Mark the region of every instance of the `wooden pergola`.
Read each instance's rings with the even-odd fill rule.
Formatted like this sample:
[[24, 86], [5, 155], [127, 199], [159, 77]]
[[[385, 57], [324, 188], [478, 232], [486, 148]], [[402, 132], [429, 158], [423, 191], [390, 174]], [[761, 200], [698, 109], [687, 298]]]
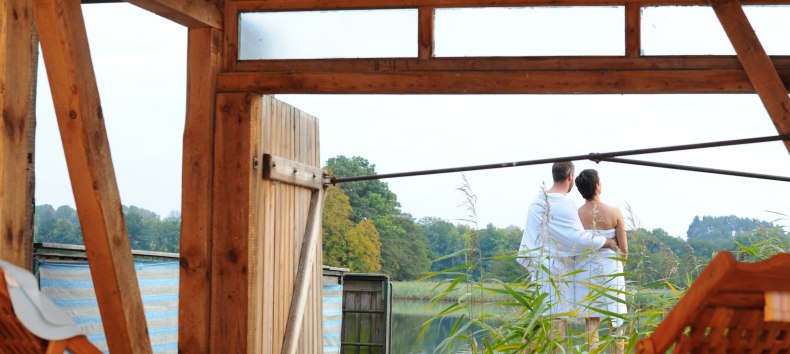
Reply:
[[[258, 283], [256, 271], [274, 265], [273, 255], [251, 248], [260, 229], [267, 229], [266, 214], [303, 207], [310, 203], [280, 203], [265, 197], [271, 190], [252, 182], [261, 176], [259, 164], [275, 165], [316, 173], [315, 164], [305, 166], [262, 156], [261, 137], [274, 127], [260, 124], [260, 113], [269, 103], [260, 94], [287, 93], [493, 94], [551, 93], [555, 94], [612, 93], [758, 93], [779, 134], [790, 134], [790, 56], [767, 56], [742, 9], [742, 5], [790, 5], [790, 0], [543, 0], [225, 0], [132, 0], [128, 2], [188, 27], [187, 117], [184, 138], [179, 334], [179, 353], [295, 352], [296, 346], [283, 344], [294, 332], [277, 332], [261, 317], [265, 310], [253, 300], [267, 296], [290, 296], [292, 290], [277, 293], [285, 285], [269, 280], [268, 288]], [[80, 4], [78, 0], [0, 0], [0, 99], [4, 127], [0, 141], [0, 258], [28, 268], [31, 263], [36, 70], [39, 40], [43, 53], [70, 175], [108, 343], [113, 353], [145, 353], [151, 350], [125, 226]], [[434, 10], [442, 7], [625, 6], [625, 55], [588, 57], [488, 57], [442, 58], [434, 56]], [[291, 11], [418, 8], [418, 54], [416, 58], [273, 60], [238, 60], [239, 13], [255, 11]], [[690, 5], [712, 6], [738, 56], [640, 56], [640, 14], [643, 6]], [[298, 284], [306, 268], [298, 267], [289, 287]], [[304, 332], [301, 337], [319, 335], [315, 332]], [[302, 217], [302, 229], [311, 222]]]

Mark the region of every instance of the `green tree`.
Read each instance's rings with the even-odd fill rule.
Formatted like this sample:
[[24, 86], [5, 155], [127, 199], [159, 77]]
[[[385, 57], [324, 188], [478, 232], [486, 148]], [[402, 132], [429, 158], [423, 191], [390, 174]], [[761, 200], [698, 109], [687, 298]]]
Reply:
[[376, 272], [380, 272], [382, 268], [381, 261], [381, 243], [379, 239], [379, 235], [374, 223], [370, 220], [362, 220], [349, 231], [346, 236], [348, 253], [348, 263], [350, 268], [358, 271], [371, 273]]
[[348, 197], [339, 187], [328, 187], [323, 216], [323, 242], [324, 264], [339, 267], [347, 267], [357, 272], [377, 272], [381, 270], [381, 244], [378, 233], [372, 220], [363, 220], [356, 224], [350, 220], [352, 210]]
[[655, 285], [670, 283], [674, 286], [685, 286], [698, 273], [700, 262], [696, 256], [695, 251], [685, 240], [671, 236], [664, 230], [659, 228], [649, 231], [641, 228], [636, 230], [632, 230], [628, 232], [629, 258], [625, 265], [625, 270], [638, 284]]
[[338, 187], [330, 186], [327, 190], [323, 211], [322, 221], [323, 237], [323, 264], [338, 267], [347, 267], [347, 246], [345, 238], [345, 234], [353, 227], [353, 222], [349, 219], [352, 211], [349, 201], [349, 197]]
[[[122, 206], [123, 210], [131, 247], [136, 250], [148, 250], [166, 252], [178, 252], [180, 236], [180, 216], [175, 214], [163, 219], [153, 212], [134, 206]], [[40, 205], [35, 207], [34, 220], [34, 242], [42, 242], [72, 244], [83, 244], [83, 240], [78, 217], [76, 210], [69, 206], [61, 206], [55, 209], [50, 205]]]
[[700, 220], [699, 216], [695, 216], [687, 232], [687, 239], [692, 240], [699, 239], [712, 240], [731, 239], [738, 233], [751, 231], [764, 228], [769, 229], [775, 227], [772, 223], [756, 219], [742, 218], [732, 215], [728, 216], [703, 216]]
[[382, 271], [390, 276], [395, 280], [410, 280], [415, 279], [430, 269], [429, 251], [425, 238], [419, 230], [418, 226], [408, 214], [393, 216], [385, 216], [375, 219], [376, 228], [379, 232], [382, 244], [381, 252], [382, 258]]
[[62, 206], [55, 210], [51, 205], [41, 205], [34, 208], [34, 242], [73, 244], [83, 244], [81, 231], [78, 218], [75, 210], [68, 206]]
[[464, 263], [464, 255], [460, 254], [453, 257], [437, 260], [436, 259], [449, 255], [461, 250], [465, 247], [463, 238], [462, 236], [464, 232], [454, 225], [442, 219], [433, 217], [421, 218], [418, 223], [421, 231], [426, 240], [428, 246], [431, 253], [429, 257], [434, 260], [431, 265], [431, 270], [434, 271], [451, 268], [460, 265]]
[[[369, 180], [350, 183], [344, 183], [339, 186], [349, 198], [352, 211], [351, 220], [355, 223], [365, 219], [374, 219], [380, 216], [399, 214], [400, 205], [395, 194], [389, 190], [387, 183], [377, 180]], [[333, 175], [345, 177], [368, 175], [376, 175], [375, 166], [366, 159], [356, 156], [350, 158], [343, 156], [339, 156], [328, 159], [327, 166]]]
[[[347, 183], [343, 183], [339, 186], [347, 196], [352, 210], [350, 218], [352, 222], [357, 224], [365, 220], [370, 220], [374, 223], [380, 239], [381, 244], [380, 248], [382, 272], [389, 275], [395, 280], [415, 279], [422, 273], [428, 271], [430, 267], [429, 253], [425, 239], [414, 220], [409, 215], [401, 214], [396, 195], [389, 188], [387, 184], [379, 180], [372, 180]], [[352, 157], [339, 156], [328, 159], [327, 164], [328, 169], [335, 175], [344, 177], [376, 174], [375, 166], [366, 159], [358, 156]]]

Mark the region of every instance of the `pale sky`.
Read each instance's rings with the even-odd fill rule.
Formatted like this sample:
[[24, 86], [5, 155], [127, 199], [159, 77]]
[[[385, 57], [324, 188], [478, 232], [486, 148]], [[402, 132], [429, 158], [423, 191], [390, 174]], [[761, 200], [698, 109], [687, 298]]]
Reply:
[[[338, 155], [363, 156], [375, 164], [380, 173], [502, 162], [760, 136], [777, 134], [757, 95], [498, 95], [447, 96], [343, 95], [285, 95], [278, 98], [320, 118], [322, 159]], [[185, 106], [186, 29], [128, 4], [83, 5], [115, 169], [123, 203], [146, 208], [164, 216], [180, 208], [181, 153]], [[771, 220], [781, 217], [769, 211], [790, 215], [790, 187], [787, 183], [604, 163], [578, 162], [576, 169], [597, 168], [603, 181], [603, 201], [624, 208], [628, 202], [644, 228], [662, 227], [677, 236], [683, 236], [695, 215], [733, 215]], [[490, 222], [499, 227], [523, 226], [526, 210], [543, 182], [550, 183], [549, 165], [466, 173], [476, 195], [481, 227]], [[730, 54], [732, 50], [719, 28], [709, 8], [680, 11], [670, 9], [645, 11], [643, 46], [646, 54]], [[38, 115], [36, 157], [36, 204], [74, 205], [43, 65], [39, 69]], [[665, 162], [790, 176], [790, 156], [780, 142], [744, 146], [629, 157]], [[388, 180], [389, 187], [397, 194], [403, 210], [415, 217], [434, 216], [452, 221], [465, 217], [462, 194], [456, 190], [463, 183], [460, 173]], [[749, 8], [747, 12], [770, 54], [790, 54], [790, 24], [786, 23], [787, 8]], [[579, 39], [575, 36], [558, 36], [546, 50], [560, 52], [564, 47], [556, 44]], [[670, 30], [685, 24], [701, 30], [680, 37]], [[468, 21], [471, 14], [449, 12], [444, 20]], [[444, 44], [443, 53], [458, 55], [467, 49]], [[508, 43], [490, 46], [492, 52], [509, 48]], [[533, 55], [530, 48], [520, 48], [517, 55]], [[571, 195], [581, 205], [582, 200], [575, 188]], [[666, 52], [670, 41], [679, 52]], [[474, 17], [478, 24], [487, 17]], [[475, 45], [468, 52], [477, 54]], [[522, 26], [516, 19], [510, 24]], [[505, 17], [493, 16], [506, 23]]]

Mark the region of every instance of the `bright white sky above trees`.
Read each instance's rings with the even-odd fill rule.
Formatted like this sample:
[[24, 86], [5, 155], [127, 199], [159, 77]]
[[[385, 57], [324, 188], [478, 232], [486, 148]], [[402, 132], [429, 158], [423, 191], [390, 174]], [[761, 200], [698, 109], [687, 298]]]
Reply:
[[[500, 162], [760, 136], [777, 134], [756, 95], [633, 95], [561, 96], [539, 95], [465, 96], [370, 96], [348, 95], [326, 96], [288, 95], [277, 97], [321, 119], [322, 158], [359, 155], [376, 164], [378, 173]], [[152, 210], [164, 216], [180, 208], [181, 152], [185, 105], [186, 29], [127, 4], [83, 5], [122, 202]], [[782, 217], [767, 211], [790, 214], [790, 186], [786, 183], [603, 163], [579, 162], [576, 169], [597, 168], [602, 176], [604, 201], [621, 207], [630, 204], [644, 228], [664, 227], [672, 235], [683, 236], [695, 215], [734, 215], [772, 220]], [[551, 181], [548, 165], [467, 173], [468, 178], [477, 197], [481, 227], [490, 222], [500, 227], [515, 225], [522, 228], [527, 207], [542, 183]], [[36, 204], [74, 205], [43, 63], [39, 71], [36, 167]], [[641, 159], [790, 176], [790, 157], [780, 142], [755, 145], [633, 157]], [[434, 216], [451, 220], [465, 217], [462, 194], [455, 190], [463, 182], [459, 174], [388, 180], [404, 210], [415, 217]], [[643, 41], [647, 54], [664, 54], [671, 39], [685, 53], [702, 47], [714, 54], [732, 53], [728, 43], [716, 44], [717, 29], [691, 12], [683, 17], [674, 16], [672, 21], [693, 23], [691, 28], [712, 29], [710, 37], [678, 36], [648, 38], [647, 29]], [[772, 8], [747, 10], [761, 39], [771, 35], [784, 39], [785, 47], [765, 44], [771, 54], [790, 54], [790, 23], [773, 27], [771, 17], [787, 15]], [[648, 24], [651, 28], [664, 28], [660, 18]], [[571, 194], [580, 205], [582, 200], [575, 190]]]

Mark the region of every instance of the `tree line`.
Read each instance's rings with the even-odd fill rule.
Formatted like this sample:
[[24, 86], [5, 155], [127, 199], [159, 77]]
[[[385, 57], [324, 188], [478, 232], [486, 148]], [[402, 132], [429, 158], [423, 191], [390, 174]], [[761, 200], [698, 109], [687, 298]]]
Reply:
[[[476, 280], [492, 278], [504, 281], [517, 280], [526, 276], [525, 270], [514, 260], [524, 231], [516, 226], [500, 228], [491, 224], [481, 227], [469, 222], [453, 222], [433, 217], [425, 217], [418, 220], [402, 210], [396, 196], [382, 180], [371, 180], [330, 186], [327, 191], [323, 217], [323, 261], [325, 265], [349, 268], [355, 272], [379, 272], [387, 274], [394, 280], [414, 280], [427, 273], [459, 267], [473, 260], [479, 263], [473, 276]], [[788, 245], [788, 232], [770, 222], [733, 216], [698, 216], [691, 222], [685, 240], [671, 235], [661, 228], [648, 230], [632, 224], [628, 234], [630, 253], [625, 269], [641, 284], [662, 283], [687, 284], [689, 275], [695, 274], [719, 251], [740, 249], [753, 246], [781, 248]], [[155, 213], [136, 206], [124, 206], [123, 210], [132, 249], [171, 252], [179, 252], [180, 215], [175, 213], [163, 218]], [[35, 207], [34, 226], [34, 242], [83, 244], [76, 210], [68, 206], [39, 205]], [[338, 176], [376, 175], [375, 166], [363, 157], [336, 156], [327, 161], [327, 170]]]
[[[122, 206], [123, 211], [132, 249], [175, 253], [179, 251], [180, 227], [180, 214], [172, 213], [167, 217], [163, 218], [151, 211], [134, 206]], [[72, 244], [83, 245], [83, 240], [79, 219], [75, 209], [69, 206], [61, 206], [56, 209], [49, 204], [34, 206], [34, 242]]]

